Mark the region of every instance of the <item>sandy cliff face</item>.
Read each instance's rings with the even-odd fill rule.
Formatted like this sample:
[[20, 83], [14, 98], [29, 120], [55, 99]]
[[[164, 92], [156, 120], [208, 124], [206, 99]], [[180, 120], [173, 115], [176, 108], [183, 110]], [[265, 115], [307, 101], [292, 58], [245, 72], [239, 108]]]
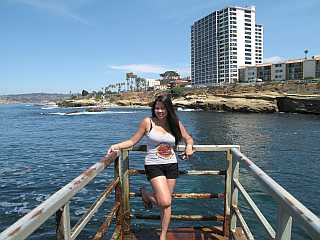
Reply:
[[197, 98], [199, 97], [193, 95], [192, 99], [189, 95], [188, 99], [182, 98], [177, 99], [173, 101], [174, 105], [184, 108], [200, 109], [204, 110], [219, 111], [224, 111], [247, 112], [274, 112], [278, 111], [276, 101], [274, 100], [267, 100], [254, 98], [236, 97], [232, 97], [210, 96]]

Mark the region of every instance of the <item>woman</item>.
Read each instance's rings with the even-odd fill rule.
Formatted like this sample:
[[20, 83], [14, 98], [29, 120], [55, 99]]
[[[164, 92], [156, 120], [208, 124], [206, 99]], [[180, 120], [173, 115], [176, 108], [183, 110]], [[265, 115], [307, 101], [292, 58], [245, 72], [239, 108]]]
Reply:
[[152, 117], [147, 117], [142, 120], [136, 133], [128, 140], [111, 146], [107, 153], [118, 150], [131, 147], [140, 141], [143, 136], [146, 136], [147, 140], [147, 153], [145, 159], [145, 170], [147, 177], [151, 184], [153, 191], [152, 193], [148, 192], [144, 188], [140, 189], [145, 208], [150, 208], [154, 205], [160, 206], [161, 212], [161, 229], [160, 240], [165, 240], [171, 216], [171, 197], [176, 184], [176, 179], [178, 176], [178, 167], [176, 155], [174, 151], [176, 145], [182, 140], [185, 142], [186, 146], [184, 157], [189, 158], [193, 153], [193, 139], [179, 120], [176, 114], [169, 96], [161, 95], [156, 98], [152, 106]]

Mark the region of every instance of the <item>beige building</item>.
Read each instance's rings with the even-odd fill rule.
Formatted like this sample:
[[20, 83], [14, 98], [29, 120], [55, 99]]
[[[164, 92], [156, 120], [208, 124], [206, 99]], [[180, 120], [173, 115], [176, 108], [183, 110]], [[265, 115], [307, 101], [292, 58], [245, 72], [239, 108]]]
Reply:
[[271, 81], [301, 80], [316, 78], [320, 78], [320, 56], [315, 56], [309, 59], [302, 59], [290, 60], [280, 63], [258, 64], [254, 66], [245, 66], [239, 68], [239, 82], [248, 82]]
[[148, 90], [150, 88], [156, 89], [159, 89], [160, 85], [160, 80], [152, 79], [146, 79], [147, 83]]

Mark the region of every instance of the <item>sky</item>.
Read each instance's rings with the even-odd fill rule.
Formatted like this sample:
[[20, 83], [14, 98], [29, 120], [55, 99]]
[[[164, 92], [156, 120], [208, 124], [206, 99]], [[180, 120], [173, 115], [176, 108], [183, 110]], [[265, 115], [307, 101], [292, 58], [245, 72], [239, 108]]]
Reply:
[[320, 55], [320, 33], [319, 29], [320, 17], [320, 0], [312, 0], [225, 1], [215, 0], [80, 0], [0, 0], [0, 95], [42, 92], [51, 93], [77, 93], [85, 89], [89, 91], [98, 91], [110, 84], [124, 81], [126, 72], [135, 72], [139, 77], [158, 79], [159, 74], [167, 70], [175, 70], [183, 76], [190, 76], [190, 32], [193, 22], [215, 11], [228, 6], [256, 6], [256, 23], [264, 25], [264, 60], [269, 62], [284, 59], [300, 58], [304, 56], [304, 48], [309, 50], [308, 56]]

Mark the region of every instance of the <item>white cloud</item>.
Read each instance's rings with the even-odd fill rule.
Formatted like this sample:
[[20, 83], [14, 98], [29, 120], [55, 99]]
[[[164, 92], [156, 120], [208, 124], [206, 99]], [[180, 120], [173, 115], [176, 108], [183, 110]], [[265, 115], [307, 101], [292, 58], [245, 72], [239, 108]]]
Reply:
[[190, 68], [188, 67], [174, 68], [176, 67], [169, 67], [162, 65], [142, 64], [129, 64], [125, 65], [112, 65], [108, 67], [115, 70], [121, 70], [129, 72], [140, 73], [155, 73], [159, 74], [169, 70], [177, 71], [180, 74], [190, 74]]
[[163, 72], [167, 70], [166, 69], [165, 67], [160, 65], [142, 64], [128, 64], [126, 65], [113, 65], [109, 66], [111, 69], [120, 70], [131, 72], [140, 73], [158, 73], [158, 74]]
[[30, 6], [36, 8], [45, 10], [53, 14], [69, 18], [77, 22], [87, 25], [89, 25], [88, 21], [74, 13], [70, 8], [71, 7], [67, 6], [65, 1], [49, 0], [15, 0], [16, 2]]
[[277, 63], [285, 61], [286, 60], [282, 57], [278, 56], [272, 56], [274, 57], [265, 58], [263, 62], [266, 63]]
[[190, 75], [191, 73], [191, 68], [192, 67], [189, 66], [185, 67], [177, 68], [176, 70], [179, 74], [184, 75]]

